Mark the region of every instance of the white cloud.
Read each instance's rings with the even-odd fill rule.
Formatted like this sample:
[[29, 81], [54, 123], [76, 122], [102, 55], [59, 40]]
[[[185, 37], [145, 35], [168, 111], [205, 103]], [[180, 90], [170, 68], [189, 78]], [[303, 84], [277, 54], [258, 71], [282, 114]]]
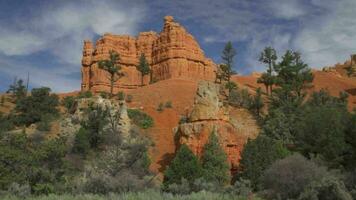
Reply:
[[[349, 55], [356, 52], [356, 14], [355, 10], [356, 4], [356, 0], [339, 0], [337, 4], [327, 1], [322, 4], [316, 4], [320, 2], [314, 1], [315, 5], [323, 6], [324, 9], [327, 9], [327, 14], [322, 16], [311, 19], [309, 21], [296, 37], [294, 41], [294, 46], [302, 52], [305, 59], [312, 67], [320, 67], [333, 65], [337, 62], [343, 62], [349, 59]], [[325, 7], [327, 5], [330, 7]]]
[[267, 9], [269, 9], [271, 10], [271, 14], [279, 18], [286, 19], [293, 19], [307, 14], [306, 12], [307, 8], [303, 6], [303, 4], [299, 3], [302, 1], [294, 0], [273, 0], [269, 5], [268, 3]]
[[132, 34], [136, 33], [137, 25], [144, 16], [144, 7], [140, 4], [131, 5], [125, 1], [74, 1], [57, 6], [46, 7], [39, 11], [36, 16], [28, 18], [21, 23], [17, 23], [16, 26], [11, 26], [3, 25], [0, 34], [0, 51], [6, 55], [27, 55], [42, 50], [50, 51], [60, 58], [64, 62], [72, 64], [79, 64], [81, 55], [82, 40], [86, 38], [93, 39], [94, 36], [102, 34], [106, 32], [111, 32], [119, 34]]

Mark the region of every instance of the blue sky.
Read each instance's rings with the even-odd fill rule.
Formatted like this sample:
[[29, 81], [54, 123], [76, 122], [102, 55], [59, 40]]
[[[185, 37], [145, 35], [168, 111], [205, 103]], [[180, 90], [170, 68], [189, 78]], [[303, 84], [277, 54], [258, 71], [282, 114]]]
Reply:
[[235, 70], [242, 74], [264, 70], [263, 66], [257, 60], [259, 54], [264, 47], [269, 46], [276, 48], [279, 54], [288, 49], [300, 51], [305, 61], [313, 68], [319, 68], [348, 60], [351, 53], [356, 53], [356, 0], [226, 0], [114, 0], [110, 1], [82, 0], [71, 1], [61, 0], [56, 1], [38, 0], [0, 0], [0, 92], [6, 90], [14, 77], [25, 78], [29, 71], [31, 87], [48, 86], [57, 92], [80, 90], [80, 64], [82, 49], [82, 40], [87, 39], [94, 40], [106, 32], [135, 35], [139, 32], [152, 30], [159, 32], [162, 27], [164, 15], [171, 15], [189, 31], [198, 41], [207, 56], [219, 63], [222, 48], [227, 41], [232, 41], [238, 53], [235, 63]]

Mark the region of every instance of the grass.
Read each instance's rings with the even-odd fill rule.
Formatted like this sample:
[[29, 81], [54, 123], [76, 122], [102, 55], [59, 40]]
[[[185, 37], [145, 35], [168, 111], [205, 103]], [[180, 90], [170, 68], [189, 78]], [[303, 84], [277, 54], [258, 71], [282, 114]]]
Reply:
[[[133, 193], [114, 194], [110, 194], [106, 196], [91, 194], [82, 194], [78, 195], [66, 194], [61, 195], [51, 194], [47, 196], [35, 196], [27, 198], [25, 199], [29, 200], [246, 200], [249, 198], [240, 197], [227, 194], [223, 194], [207, 192], [203, 191], [197, 193], [193, 193], [189, 195], [175, 195], [168, 193], [162, 193], [158, 191], [150, 190], [141, 192]], [[4, 200], [19, 200], [24, 198], [12, 196], [6, 196], [0, 199]], [[253, 198], [250, 200], [263, 200], [258, 198]]]

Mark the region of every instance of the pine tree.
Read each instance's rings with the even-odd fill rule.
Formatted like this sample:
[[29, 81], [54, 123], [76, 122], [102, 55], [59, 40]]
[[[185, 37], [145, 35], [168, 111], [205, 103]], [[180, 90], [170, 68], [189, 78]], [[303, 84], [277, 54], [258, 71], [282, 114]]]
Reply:
[[179, 149], [175, 157], [169, 166], [164, 173], [164, 179], [163, 183], [165, 188], [172, 184], [180, 184], [182, 179], [186, 179], [191, 185], [193, 183], [195, 179], [201, 177], [202, 173], [202, 169], [198, 159], [189, 148], [189, 147], [184, 144], [179, 148]]
[[26, 97], [26, 88], [23, 83], [23, 81], [24, 80], [20, 79], [17, 81], [15, 80], [13, 84], [9, 86], [9, 88], [7, 92], [7, 93], [11, 93], [15, 100], [15, 102], [16, 102], [21, 99], [25, 97]]
[[262, 96], [261, 88], [259, 88], [256, 90], [256, 94], [253, 98], [251, 103], [251, 107], [250, 108], [254, 111], [257, 116], [260, 116], [261, 110], [262, 109], [264, 105], [263, 100], [261, 94]]
[[282, 90], [288, 91], [291, 95], [300, 98], [304, 96], [303, 90], [309, 87], [311, 82], [313, 81], [313, 75], [310, 69], [307, 64], [302, 61], [300, 53], [287, 50], [282, 59], [282, 61], [275, 66], [275, 70], [277, 73], [277, 77], [276, 84], [282, 88]]
[[205, 144], [203, 153], [202, 157], [203, 177], [206, 181], [213, 182], [223, 185], [229, 182], [230, 177], [229, 174], [229, 166], [227, 162], [227, 157], [225, 153], [221, 147], [219, 143], [219, 140], [216, 134], [214, 132], [210, 134], [208, 143], [206, 144]]
[[137, 66], [137, 70], [141, 72], [141, 83], [142, 87], [144, 85], [143, 80], [144, 76], [149, 74], [150, 72], [150, 68], [148, 63], [144, 54], [142, 53], [139, 60], [139, 65]]
[[233, 74], [233, 66], [234, 58], [236, 54], [236, 50], [233, 47], [231, 42], [228, 42], [225, 46], [223, 51], [222, 54], [223, 65], [221, 65], [221, 68], [224, 74], [224, 77], [226, 81], [230, 82], [231, 75]]
[[271, 47], [266, 47], [261, 54], [259, 60], [261, 62], [267, 64], [267, 72], [262, 74], [262, 76], [258, 79], [258, 83], [263, 83], [266, 87], [266, 93], [272, 93], [272, 87], [274, 83], [275, 79], [273, 75], [273, 73], [274, 67], [276, 63], [277, 57], [276, 50]]
[[114, 84], [117, 80], [123, 76], [123, 74], [119, 71], [121, 70], [121, 66], [118, 64], [120, 60], [120, 55], [112, 51], [110, 51], [110, 59], [108, 60], [100, 60], [98, 64], [100, 69], [102, 69], [106, 71], [111, 75], [108, 77], [110, 81], [110, 97], [114, 96], [113, 95], [113, 88]]

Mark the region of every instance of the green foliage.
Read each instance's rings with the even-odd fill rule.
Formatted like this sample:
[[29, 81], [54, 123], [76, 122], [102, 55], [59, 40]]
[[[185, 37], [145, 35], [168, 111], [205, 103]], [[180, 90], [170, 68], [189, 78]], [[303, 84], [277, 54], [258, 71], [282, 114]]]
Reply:
[[81, 127], [77, 133], [76, 133], [74, 142], [72, 150], [75, 153], [79, 153], [83, 155], [86, 155], [88, 152], [90, 148], [90, 144], [89, 139], [88, 132], [85, 128]]
[[[248, 198], [239, 196], [203, 191], [195, 193], [192, 193], [188, 195], [174, 195], [170, 193], [162, 193], [161, 191], [153, 190], [145, 190], [137, 192], [124, 192], [117, 194], [104, 195], [98, 194], [67, 194], [69, 193], [63, 194], [53, 194], [38, 196], [29, 197], [27, 200], [87, 200], [106, 200], [110, 199], [121, 200], [262, 200], [261, 198], [255, 197]], [[2, 200], [21, 200], [24, 198], [12, 196], [5, 196]]]
[[65, 107], [69, 113], [72, 113], [73, 110], [75, 105], [76, 99], [76, 97], [72, 96], [68, 96], [64, 98], [63, 97], [62, 104]]
[[135, 68], [137, 68], [137, 70], [141, 72], [141, 83], [142, 87], [144, 85], [143, 80], [144, 76], [149, 74], [150, 72], [150, 67], [147, 60], [146, 59], [145, 55], [142, 53], [139, 59], [139, 65]]
[[85, 92], [80, 92], [78, 96], [79, 99], [84, 98], [89, 98], [93, 96], [94, 95], [90, 92], [92, 91], [83, 91]]
[[98, 106], [96, 107], [91, 107], [87, 110], [88, 118], [86, 121], [82, 122], [82, 127], [86, 130], [90, 145], [91, 148], [98, 148], [101, 143], [102, 145], [103, 139], [104, 141], [103, 133], [103, 129], [108, 122], [107, 118], [108, 114], [108, 110]]
[[237, 88], [237, 84], [235, 82], [229, 81], [225, 84], [225, 88], [229, 91], [229, 97], [231, 95], [231, 91], [238, 89]]
[[125, 93], [123, 91], [119, 91], [117, 95], [118, 96], [118, 100], [122, 100], [120, 101], [125, 100]]
[[133, 97], [133, 96], [129, 94], [129, 95], [126, 96], [126, 102], [130, 103], [131, 101], [132, 103]]
[[0, 189], [4, 190], [10, 187], [12, 183], [16, 183], [20, 185], [24, 185], [28, 183], [31, 188], [31, 191], [39, 194], [43, 192], [48, 193], [48, 190], [42, 190], [41, 186], [46, 185], [50, 187], [62, 180], [65, 164], [63, 157], [66, 155], [66, 142], [65, 138], [52, 139], [38, 144], [34, 144], [27, 138], [25, 133], [20, 133], [18, 134], [12, 133], [3, 135], [0, 141], [0, 168], [1, 172], [0, 177]]
[[41, 88], [34, 88], [31, 92], [31, 96], [26, 97], [19, 100], [16, 104], [15, 110], [19, 113], [17, 117], [18, 123], [22, 125], [22, 124], [27, 125], [38, 122], [42, 119], [50, 117], [51, 118], [58, 116], [58, 111], [57, 107], [59, 103], [58, 96], [54, 94], [50, 94], [50, 88], [43, 87]]
[[229, 175], [230, 171], [229, 170], [229, 166], [227, 162], [227, 157], [223, 149], [221, 148], [218, 137], [215, 133], [211, 133], [208, 142], [204, 145], [202, 159], [203, 177], [206, 181], [211, 182], [215, 182], [221, 185], [224, 185], [228, 183], [230, 178]]
[[49, 131], [51, 130], [51, 126], [50, 121], [51, 116], [47, 115], [44, 115], [41, 120], [41, 122], [40, 120], [37, 124], [37, 130], [42, 131]]
[[327, 171], [326, 167], [319, 166], [313, 162], [308, 160], [299, 154], [295, 154], [281, 160], [277, 161], [266, 170], [261, 181], [262, 187], [266, 190], [265, 194], [268, 199], [297, 199], [304, 200], [314, 199], [319, 200], [330, 199], [343, 199], [347, 200], [352, 199], [345, 186], [339, 178]]
[[16, 102], [21, 99], [25, 97], [26, 97], [26, 88], [23, 84], [23, 80], [21, 79], [19, 80], [14, 82], [14, 84], [10, 85], [8, 90], [7, 93], [11, 93], [15, 101]]
[[165, 189], [167, 190], [169, 185], [174, 184], [181, 184], [182, 179], [186, 179], [187, 180], [189, 184], [193, 184], [194, 180], [202, 176], [202, 169], [198, 159], [189, 148], [189, 147], [184, 144], [179, 148], [177, 152], [175, 157], [169, 166], [164, 173], [164, 179], [163, 184]]
[[10, 130], [14, 128], [14, 118], [11, 114], [9, 115], [4, 115], [4, 114], [0, 112], [0, 136], [2, 132], [5, 132]]
[[113, 95], [113, 90], [114, 84], [117, 80], [123, 76], [123, 74], [119, 71], [121, 70], [121, 66], [118, 64], [120, 61], [120, 55], [113, 51], [110, 51], [110, 58], [107, 60], [101, 60], [98, 62], [99, 68], [104, 70], [108, 72], [110, 74], [109, 78], [110, 82], [110, 97], [114, 96]]
[[265, 85], [266, 89], [266, 93], [272, 93], [272, 87], [276, 80], [275, 76], [273, 74], [274, 69], [276, 65], [277, 55], [276, 50], [271, 47], [267, 47], [262, 51], [260, 56], [259, 61], [267, 65], [267, 72], [262, 74], [262, 75], [257, 81], [258, 83], [262, 83]]
[[263, 135], [259, 135], [255, 140], [249, 140], [242, 151], [240, 164], [241, 170], [238, 176], [251, 181], [253, 187], [256, 188], [259, 179], [262, 174], [266, 168], [270, 166], [273, 162], [279, 159], [286, 157], [290, 152], [285, 148], [281, 142], [272, 139], [268, 137]]
[[167, 101], [165, 104], [165, 108], [172, 108], [173, 106], [172, 107], [172, 102], [171, 101]]
[[277, 73], [277, 77], [276, 84], [281, 87], [281, 89], [288, 92], [288, 97], [301, 97], [304, 95], [303, 90], [311, 86], [309, 85], [313, 80], [313, 75], [310, 69], [307, 64], [302, 61], [300, 53], [287, 50], [283, 57], [281, 61], [275, 66], [275, 70]]
[[164, 104], [161, 102], [160, 102], [156, 110], [159, 112], [162, 112], [164, 109]]
[[296, 143], [297, 147], [305, 156], [316, 155], [320, 155], [327, 161], [331, 164], [338, 165], [342, 162], [346, 153], [349, 152], [349, 147], [346, 143], [345, 138], [345, 132], [347, 127], [348, 117], [346, 108], [343, 109], [336, 106], [321, 105], [323, 106], [309, 106], [305, 109], [304, 113], [304, 117], [299, 120], [296, 125], [296, 132], [297, 130], [296, 139]]
[[223, 72], [223, 80], [230, 82], [230, 80], [233, 70], [234, 58], [236, 54], [236, 50], [233, 47], [231, 42], [228, 42], [225, 46], [221, 56], [224, 64], [221, 68]]
[[154, 121], [152, 117], [145, 113], [137, 109], [128, 109], [128, 115], [130, 119], [131, 119], [133, 123], [141, 128], [146, 129], [152, 127], [154, 125]]
[[264, 106], [263, 100], [262, 97], [261, 90], [259, 87], [256, 91], [256, 95], [252, 97], [250, 105], [250, 108], [249, 109], [253, 111], [253, 114], [254, 112], [256, 116], [260, 116], [261, 110]]
[[249, 109], [252, 101], [251, 95], [248, 93], [247, 89], [233, 89], [233, 90], [229, 92], [229, 96], [228, 99], [229, 105], [236, 107], [241, 107]]
[[[355, 169], [356, 167], [356, 110], [352, 113], [351, 113], [349, 118], [347, 128], [345, 134], [345, 141], [350, 148], [351, 148], [344, 160], [344, 164], [347, 168], [351, 169]], [[356, 186], [356, 175], [355, 177], [355, 188]]]

